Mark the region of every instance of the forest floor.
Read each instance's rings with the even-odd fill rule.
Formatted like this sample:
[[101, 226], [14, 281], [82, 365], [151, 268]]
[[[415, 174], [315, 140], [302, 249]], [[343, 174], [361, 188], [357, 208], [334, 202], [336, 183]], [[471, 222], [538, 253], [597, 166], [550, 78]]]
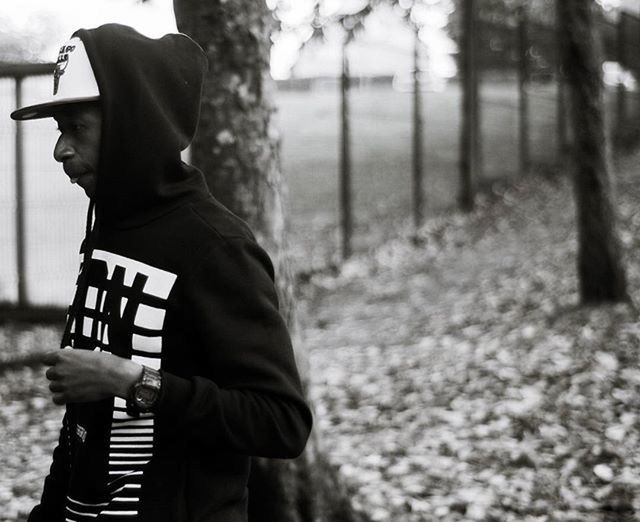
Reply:
[[[310, 352], [310, 375], [320, 437], [332, 463], [339, 467], [351, 491], [354, 505], [377, 521], [588, 522], [606, 520], [632, 520], [640, 510], [640, 328], [637, 310], [627, 305], [586, 308], [577, 306], [576, 241], [572, 192], [568, 181], [533, 176], [519, 183], [496, 188], [490, 196], [481, 197], [476, 211], [469, 215], [450, 213], [428, 220], [415, 243], [407, 234], [348, 261], [336, 275], [315, 274], [299, 291], [305, 319], [304, 336]], [[6, 372], [0, 379], [0, 428], [4, 436], [0, 451], [0, 522], [21, 521], [39, 496], [63, 413], [49, 401], [42, 368]], [[618, 205], [630, 293], [636, 304], [640, 304], [640, 178], [640, 156], [623, 162], [618, 173]], [[60, 332], [53, 328], [24, 328], [0, 327], [0, 355], [32, 352], [56, 346]]]
[[[349, 261], [335, 277], [317, 276], [303, 289], [309, 320], [305, 337], [311, 352], [312, 390], [322, 442], [332, 461], [347, 479], [356, 506], [377, 521], [564, 521], [639, 520], [640, 512], [640, 325], [634, 306], [578, 307], [574, 210], [570, 183], [535, 177], [498, 190], [471, 215], [450, 214], [429, 221], [420, 234], [420, 246], [415, 246], [405, 237]], [[618, 175], [620, 226], [631, 296], [640, 304], [640, 157], [626, 159]]]

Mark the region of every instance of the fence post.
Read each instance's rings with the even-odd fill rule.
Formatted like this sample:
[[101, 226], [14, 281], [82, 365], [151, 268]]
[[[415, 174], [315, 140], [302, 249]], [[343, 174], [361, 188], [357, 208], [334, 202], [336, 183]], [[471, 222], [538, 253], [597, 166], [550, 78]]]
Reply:
[[477, 41], [477, 13], [475, 0], [464, 0], [462, 12], [463, 20], [462, 24], [461, 59], [462, 89], [462, 116], [460, 146], [460, 183], [458, 201], [461, 210], [468, 212], [473, 211], [475, 196], [475, 179], [477, 175], [478, 165], [479, 140], [478, 73], [477, 55], [476, 51]]
[[[23, 123], [17, 120], [15, 123], [15, 215], [16, 237], [16, 258], [17, 276], [18, 306], [23, 307], [27, 305], [26, 257], [25, 254], [25, 215], [24, 202], [25, 198], [24, 191], [24, 160], [23, 137]], [[22, 107], [22, 76], [15, 76], [15, 107]]]
[[416, 235], [422, 224], [424, 216], [423, 162], [423, 129], [420, 68], [420, 54], [421, 43], [419, 35], [420, 29], [416, 23], [414, 29], [414, 77], [413, 88], [414, 92], [413, 103], [413, 210], [413, 214], [414, 228]]
[[346, 35], [342, 48], [341, 100], [341, 127], [340, 168], [340, 217], [342, 246], [341, 251], [343, 261], [352, 255], [352, 234], [353, 224], [352, 215], [351, 160], [350, 121], [349, 101], [350, 77], [348, 55], [347, 54], [349, 39]]
[[518, 71], [519, 103], [519, 144], [520, 176], [524, 176], [529, 172], [530, 166], [530, 149], [529, 136], [530, 120], [528, 90], [530, 77], [529, 56], [528, 21], [528, 16], [525, 4], [521, 4], [518, 9], [518, 52], [519, 50]]

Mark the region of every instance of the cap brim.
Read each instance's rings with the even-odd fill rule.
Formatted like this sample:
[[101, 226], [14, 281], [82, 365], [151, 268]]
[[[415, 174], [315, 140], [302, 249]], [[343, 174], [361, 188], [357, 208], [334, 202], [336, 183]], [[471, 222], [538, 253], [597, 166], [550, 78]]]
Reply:
[[21, 108], [14, 111], [10, 114], [10, 117], [15, 120], [30, 120], [51, 117], [66, 105], [74, 105], [80, 103], [99, 101], [99, 96], [92, 97], [59, 100], [42, 103]]

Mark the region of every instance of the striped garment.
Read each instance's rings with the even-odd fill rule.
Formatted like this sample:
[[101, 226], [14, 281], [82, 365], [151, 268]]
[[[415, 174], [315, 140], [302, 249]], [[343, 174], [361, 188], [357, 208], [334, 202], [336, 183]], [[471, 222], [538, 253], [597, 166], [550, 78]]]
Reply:
[[[128, 317], [133, 319], [126, 329], [132, 336], [124, 343], [118, 339], [120, 352], [123, 345], [131, 347], [127, 355], [134, 361], [154, 369], [160, 369], [162, 356], [162, 334], [165, 312], [158, 304], [167, 299], [176, 279], [175, 275], [134, 260], [102, 250], [94, 250], [91, 255], [91, 278], [81, 316], [72, 324], [72, 339], [77, 339], [81, 331], [86, 344], [87, 338], [97, 346], [95, 350], [110, 353], [109, 327], [115, 319], [122, 324]], [[113, 400], [111, 425], [108, 449], [108, 482], [105, 487], [109, 497], [107, 501], [93, 503], [67, 496], [66, 509], [66, 522], [95, 521], [99, 515], [101, 520], [135, 520], [139, 512], [140, 492], [144, 475], [144, 467], [153, 456], [155, 419], [152, 413], [129, 415], [126, 400], [116, 396]], [[78, 425], [76, 431], [79, 439], [84, 443], [86, 435], [85, 427]]]

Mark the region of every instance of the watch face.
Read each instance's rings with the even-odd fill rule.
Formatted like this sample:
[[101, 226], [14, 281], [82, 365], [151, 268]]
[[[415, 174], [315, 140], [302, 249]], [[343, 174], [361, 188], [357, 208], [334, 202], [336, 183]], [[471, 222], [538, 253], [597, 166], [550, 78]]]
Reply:
[[149, 412], [158, 399], [160, 393], [161, 383], [161, 376], [159, 372], [143, 366], [143, 372], [140, 381], [134, 385], [132, 395], [132, 401], [136, 408], [143, 412]]
[[157, 391], [155, 388], [144, 386], [139, 386], [135, 392], [135, 400], [138, 404], [146, 406], [153, 404], [157, 396]]

